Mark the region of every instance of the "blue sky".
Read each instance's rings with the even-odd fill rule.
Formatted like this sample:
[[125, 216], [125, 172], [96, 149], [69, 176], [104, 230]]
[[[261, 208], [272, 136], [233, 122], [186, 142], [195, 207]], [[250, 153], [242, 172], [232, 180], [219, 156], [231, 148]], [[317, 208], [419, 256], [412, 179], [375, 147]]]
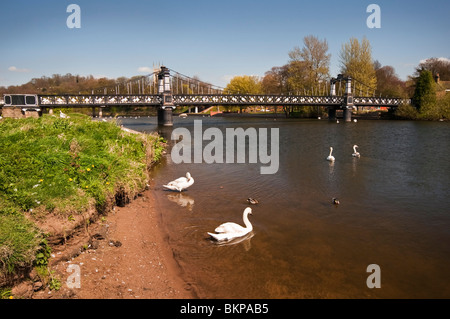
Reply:
[[[195, 76], [216, 85], [225, 86], [231, 77], [244, 74], [261, 76], [273, 66], [282, 66], [288, 62], [288, 52], [296, 46], [302, 47], [304, 36], [313, 35], [328, 41], [331, 58], [331, 75], [336, 76], [339, 71], [339, 54], [342, 45], [352, 37], [361, 39], [366, 35], [372, 46], [372, 56], [384, 65], [392, 65], [402, 80], [413, 73], [420, 60], [432, 57], [450, 58], [450, 0], [413, 1], [399, 0], [348, 0], [336, 1], [314, 0], [310, 1], [294, 0], [228, 0], [217, 1], [139, 0], [44, 0], [36, 1], [14, 0], [1, 0], [0, 7], [1, 56], [0, 61], [0, 86], [23, 84], [35, 77], [69, 73], [83, 75], [105, 76], [111, 78], [149, 74], [145, 69], [159, 63], [186, 75]], [[367, 16], [366, 7], [372, 3], [378, 4], [381, 9], [381, 29], [369, 29], [366, 24]], [[78, 4], [81, 9], [81, 29], [69, 29], [65, 23], [69, 14], [65, 11], [70, 3]]]

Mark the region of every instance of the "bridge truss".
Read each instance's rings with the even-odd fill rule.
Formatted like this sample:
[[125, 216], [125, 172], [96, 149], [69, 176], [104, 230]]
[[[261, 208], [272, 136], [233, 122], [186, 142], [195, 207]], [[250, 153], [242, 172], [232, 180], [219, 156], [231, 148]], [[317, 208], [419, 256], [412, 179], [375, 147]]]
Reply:
[[[233, 106], [245, 105], [274, 106], [299, 106], [303, 105], [320, 106], [341, 106], [344, 102], [344, 96], [308, 96], [286, 95], [261, 95], [239, 94], [179, 94], [177, 95], [172, 95], [172, 104], [175, 106], [214, 106], [218, 105]], [[162, 96], [156, 95], [38, 95], [38, 105], [42, 107], [79, 107], [124, 106], [160, 106], [162, 103]], [[402, 98], [353, 97], [353, 102], [354, 106], [396, 107], [405, 102]]]

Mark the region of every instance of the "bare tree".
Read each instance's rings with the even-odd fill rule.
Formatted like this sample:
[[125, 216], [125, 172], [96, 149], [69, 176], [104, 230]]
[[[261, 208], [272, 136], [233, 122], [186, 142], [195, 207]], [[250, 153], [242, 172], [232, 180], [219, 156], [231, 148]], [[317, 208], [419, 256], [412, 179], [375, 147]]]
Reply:
[[303, 48], [296, 47], [291, 51], [289, 52], [290, 62], [292, 68], [291, 72], [294, 77], [297, 77], [297, 81], [303, 81], [302, 85], [297, 84], [297, 86], [301, 86], [306, 89], [310, 89], [317, 85], [320, 82], [324, 81], [329, 78], [329, 67], [331, 54], [328, 54], [328, 44], [326, 40], [327, 39], [321, 40], [317, 37], [312, 35], [308, 35], [303, 39], [304, 44]]
[[436, 77], [439, 73], [440, 80], [445, 81], [450, 81], [450, 59], [444, 58], [429, 58], [428, 60], [422, 61], [416, 69], [415, 76], [417, 77], [420, 75], [421, 71], [426, 70], [431, 71], [434, 77]]

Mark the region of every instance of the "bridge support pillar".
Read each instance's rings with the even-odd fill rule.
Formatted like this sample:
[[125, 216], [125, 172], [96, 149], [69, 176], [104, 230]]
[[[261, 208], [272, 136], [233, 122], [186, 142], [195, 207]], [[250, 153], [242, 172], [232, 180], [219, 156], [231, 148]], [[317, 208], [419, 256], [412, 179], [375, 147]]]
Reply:
[[328, 119], [331, 121], [336, 121], [336, 108], [332, 107], [329, 107], [328, 110]]
[[344, 108], [343, 111], [343, 117], [345, 122], [351, 122], [352, 109], [350, 108]]
[[158, 125], [167, 126], [173, 126], [173, 111], [171, 107], [167, 107], [169, 108], [158, 108]]
[[353, 100], [353, 96], [351, 87], [351, 83], [352, 79], [349, 75], [346, 79], [346, 88], [345, 92], [344, 97], [343, 113], [344, 121], [347, 122], [351, 122], [351, 113], [354, 106]]
[[167, 126], [173, 126], [173, 110], [175, 107], [173, 104], [173, 98], [171, 90], [170, 72], [169, 69], [162, 65], [160, 71], [158, 75], [158, 93], [161, 98], [161, 105], [158, 109], [158, 125]]

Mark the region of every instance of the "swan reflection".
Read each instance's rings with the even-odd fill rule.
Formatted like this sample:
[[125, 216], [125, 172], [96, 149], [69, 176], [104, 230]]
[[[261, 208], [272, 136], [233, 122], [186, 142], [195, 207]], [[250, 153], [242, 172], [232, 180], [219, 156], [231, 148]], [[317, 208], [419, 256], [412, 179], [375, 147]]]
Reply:
[[187, 209], [191, 212], [192, 212], [195, 200], [190, 196], [183, 193], [169, 193], [168, 195], [167, 193], [167, 198], [171, 201], [177, 204], [182, 207], [187, 207]]
[[329, 162], [329, 173], [331, 176], [334, 172], [334, 168], [335, 162]]
[[242, 243], [245, 251], [249, 251], [251, 248], [251, 239], [254, 235], [254, 233], [253, 231], [242, 237], [236, 238], [232, 240], [228, 241], [212, 241], [215, 245], [220, 246], [229, 246], [236, 245]]

